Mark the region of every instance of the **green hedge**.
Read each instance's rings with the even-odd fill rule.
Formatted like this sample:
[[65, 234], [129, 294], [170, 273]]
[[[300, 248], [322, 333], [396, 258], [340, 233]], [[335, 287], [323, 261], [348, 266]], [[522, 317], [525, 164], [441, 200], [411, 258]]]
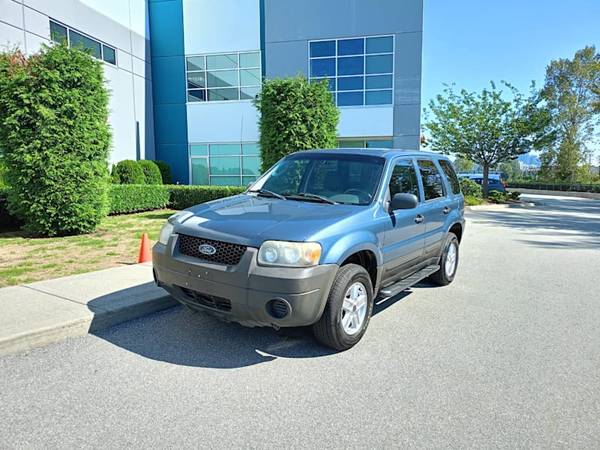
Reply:
[[510, 182], [508, 188], [521, 188], [539, 190], [559, 191], [574, 192], [583, 192], [600, 193], [600, 183], [590, 184], [568, 183], [550, 183], [528, 182]]
[[245, 191], [246, 187], [224, 186], [198, 186], [176, 185], [169, 186], [171, 191], [170, 204], [171, 207], [178, 210], [188, 208], [194, 205], [221, 198], [239, 194]]
[[110, 214], [117, 214], [130, 213], [164, 208], [168, 206], [169, 202], [170, 192], [169, 186], [160, 185], [128, 184], [112, 184], [110, 192]]
[[[127, 184], [123, 185], [112, 184], [109, 191], [110, 203], [110, 214], [124, 214], [165, 208], [184, 209], [205, 202], [238, 194], [244, 192], [246, 188], [242, 187], [214, 186], [160, 185], [135, 185]], [[14, 217], [9, 214], [6, 204], [8, 188], [0, 188], [0, 229], [17, 229], [22, 224]]]
[[172, 178], [171, 169], [169, 164], [163, 161], [158, 160], [153, 162], [155, 162], [155, 163], [158, 167], [160, 171], [162, 179], [162, 184], [168, 185], [173, 183]]

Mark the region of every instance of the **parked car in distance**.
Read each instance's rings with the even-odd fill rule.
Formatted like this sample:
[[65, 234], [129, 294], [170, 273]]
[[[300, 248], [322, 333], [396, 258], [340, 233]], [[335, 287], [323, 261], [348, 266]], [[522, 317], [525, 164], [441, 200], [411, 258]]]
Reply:
[[[493, 191], [506, 192], [506, 186], [502, 179], [500, 174], [488, 174], [488, 191]], [[483, 174], [471, 173], [462, 173], [458, 176], [462, 178], [467, 178], [478, 183], [478, 184], [483, 185]]]
[[346, 350], [358, 342], [367, 329], [376, 298], [392, 297], [427, 277], [439, 286], [453, 282], [459, 261], [459, 246], [464, 230], [464, 201], [458, 178], [446, 157], [428, 152], [373, 149], [336, 149], [304, 151], [285, 156], [242, 194], [198, 205], [173, 215], [164, 226], [153, 249], [154, 274], [156, 283], [189, 309], [206, 312], [225, 320], [252, 326], [290, 327], [311, 326], [317, 340], [336, 350]]

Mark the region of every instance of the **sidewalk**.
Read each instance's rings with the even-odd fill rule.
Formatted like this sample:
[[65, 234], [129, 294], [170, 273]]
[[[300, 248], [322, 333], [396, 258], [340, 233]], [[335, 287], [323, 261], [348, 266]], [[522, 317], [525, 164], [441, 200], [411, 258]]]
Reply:
[[174, 306], [175, 302], [164, 290], [155, 286], [153, 281], [151, 263], [119, 267], [83, 274], [0, 289], [0, 355], [23, 352], [33, 348], [47, 345], [69, 337], [76, 337], [154, 312]]

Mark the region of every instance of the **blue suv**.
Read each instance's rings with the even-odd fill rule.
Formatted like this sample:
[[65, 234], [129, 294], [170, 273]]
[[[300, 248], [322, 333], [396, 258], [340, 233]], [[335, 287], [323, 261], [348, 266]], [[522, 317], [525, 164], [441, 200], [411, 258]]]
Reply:
[[250, 326], [292, 327], [311, 326], [318, 341], [337, 350], [345, 350], [356, 344], [366, 331], [376, 297], [389, 298], [427, 277], [437, 285], [446, 285], [453, 281], [457, 269], [460, 243], [464, 230], [464, 201], [457, 175], [446, 157], [428, 152], [375, 149], [338, 149], [296, 152], [280, 160], [243, 194], [198, 205], [173, 215], [164, 226], [153, 250], [155, 282], [191, 310], [207, 312], [222, 319]]

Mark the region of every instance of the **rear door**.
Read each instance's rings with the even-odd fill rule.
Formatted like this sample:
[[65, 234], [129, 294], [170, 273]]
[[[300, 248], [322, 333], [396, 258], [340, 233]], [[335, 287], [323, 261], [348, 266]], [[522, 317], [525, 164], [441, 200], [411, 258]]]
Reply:
[[405, 276], [407, 271], [416, 266], [422, 261], [423, 253], [425, 225], [420, 217], [421, 202], [416, 209], [389, 211], [389, 200], [397, 193], [408, 193], [416, 195], [418, 199], [422, 200], [420, 191], [416, 166], [412, 158], [402, 158], [394, 161], [393, 170], [388, 185], [387, 201], [384, 205], [385, 226], [383, 254], [384, 264], [383, 283]]
[[425, 228], [424, 245], [424, 259], [437, 258], [441, 251], [445, 236], [445, 226], [446, 218], [451, 210], [451, 199], [448, 198], [448, 193], [439, 169], [432, 159], [423, 159], [419, 158], [417, 162], [420, 174], [420, 180], [424, 196], [424, 201], [423, 212]]

